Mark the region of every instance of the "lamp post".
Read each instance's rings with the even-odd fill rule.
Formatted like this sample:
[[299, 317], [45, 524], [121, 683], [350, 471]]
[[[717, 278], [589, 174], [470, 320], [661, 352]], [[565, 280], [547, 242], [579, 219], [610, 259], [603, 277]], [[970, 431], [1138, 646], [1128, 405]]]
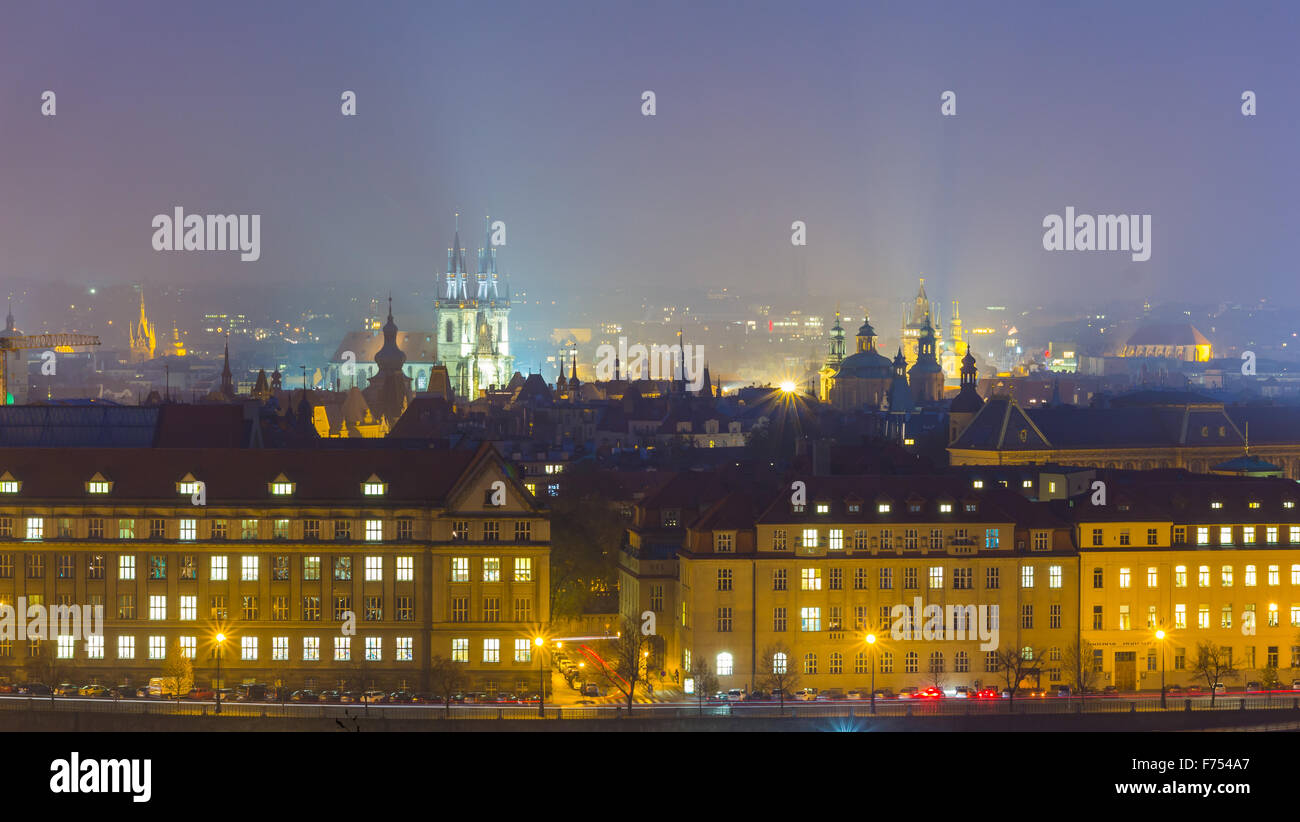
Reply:
[[542, 651], [544, 646], [544, 639], [539, 635], [534, 638], [534, 643], [537, 650], [539, 662], [539, 717], [545, 719], [544, 699], [545, 701], [545, 681], [543, 667]]
[[221, 714], [221, 657], [223, 644], [225, 639], [225, 634], [218, 632], [215, 637], [217, 645], [217, 677], [215, 699], [216, 701], [214, 714]]
[[867, 634], [865, 640], [871, 652], [871, 712], [874, 716], [876, 712], [876, 695], [875, 682], [876, 656], [874, 647], [877, 637], [873, 634]]
[[1159, 643], [1161, 663], [1161, 706], [1162, 710], [1167, 707], [1166, 703], [1165, 664], [1165, 644], [1166, 632], [1162, 629], [1157, 629], [1155, 636]]

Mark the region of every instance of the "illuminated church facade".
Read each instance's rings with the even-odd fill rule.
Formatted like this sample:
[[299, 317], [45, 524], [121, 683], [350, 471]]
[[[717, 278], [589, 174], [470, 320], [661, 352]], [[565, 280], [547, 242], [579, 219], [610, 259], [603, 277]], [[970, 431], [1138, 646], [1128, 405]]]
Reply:
[[490, 387], [505, 387], [514, 372], [514, 358], [510, 352], [509, 328], [510, 298], [508, 287], [498, 275], [497, 250], [491, 243], [490, 217], [487, 222], [483, 247], [479, 248], [477, 272], [470, 272], [465, 262], [465, 250], [460, 245], [458, 224], [452, 247], [448, 249], [446, 270], [434, 301], [434, 307], [438, 362], [446, 367], [455, 395], [472, 401]]

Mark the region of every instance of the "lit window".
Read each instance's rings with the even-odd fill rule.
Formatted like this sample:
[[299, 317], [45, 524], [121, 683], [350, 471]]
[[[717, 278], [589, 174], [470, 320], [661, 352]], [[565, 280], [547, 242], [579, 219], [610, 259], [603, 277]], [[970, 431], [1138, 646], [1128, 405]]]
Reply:
[[829, 513], [829, 504], [825, 503], [816, 503], [816, 512], [820, 514], [824, 514]]
[[131, 555], [123, 555], [119, 557], [119, 580], [135, 580], [135, 556]]
[[891, 509], [891, 503], [879, 503], [878, 506], [878, 513], [890, 513]]
[[166, 637], [162, 636], [150, 636], [148, 639], [148, 658], [152, 660], [160, 660], [166, 658]]
[[514, 645], [514, 661], [517, 663], [527, 663], [531, 662], [532, 646], [532, 641], [526, 638], [516, 638]]
[[469, 638], [452, 638], [452, 646], [451, 657], [453, 662], [458, 662], [469, 663]]
[[468, 582], [470, 574], [469, 561], [469, 557], [453, 557], [451, 560], [451, 581], [456, 582]]
[[399, 662], [408, 662], [413, 661], [413, 637], [396, 637], [395, 660]]
[[803, 568], [801, 571], [801, 584], [802, 590], [821, 590], [821, 571], [817, 568]]
[[62, 659], [68, 659], [73, 658], [75, 638], [71, 635], [59, 635], [57, 638], [57, 658]]
[[1049, 588], [1058, 589], [1062, 587], [1062, 566], [1058, 565], [1049, 566]]
[[716, 660], [716, 672], [718, 676], [729, 676], [733, 675], [733, 656], [729, 653], [724, 652], [718, 654]]
[[483, 560], [483, 582], [500, 582], [500, 571], [501, 563], [500, 558], [494, 557], [485, 557]]
[[334, 638], [334, 661], [351, 661], [351, 655], [350, 636], [338, 636]]
[[972, 483], [972, 487], [976, 489], [982, 489], [984, 486], [984, 482], [981, 480], [974, 480]]
[[259, 578], [259, 557], [255, 555], [243, 555], [241, 558], [241, 581], [257, 581]]
[[258, 659], [258, 641], [257, 637], [248, 636], [240, 637], [241, 651], [241, 660], [254, 661]]
[[212, 556], [210, 559], [210, 581], [227, 581], [227, 556]]
[[1033, 566], [1022, 566], [1021, 571], [1021, 587], [1026, 589], [1034, 587], [1034, 570]]
[[950, 513], [952, 510], [952, 503], [941, 503], [939, 506], [939, 511], [942, 513]]
[[197, 537], [197, 520], [193, 519], [181, 519], [179, 526], [179, 540], [195, 540]]
[[376, 556], [367, 556], [365, 559], [364, 573], [366, 582], [375, 582], [382, 581], [382, 557]]
[[816, 529], [804, 529], [802, 535], [802, 546], [805, 548], [815, 548], [818, 544], [818, 534]]
[[396, 559], [396, 581], [403, 582], [413, 581], [413, 556], [398, 556]]
[[30, 540], [38, 540], [43, 539], [43, 529], [44, 519], [39, 517], [30, 517], [27, 519], [26, 538]]
[[303, 637], [303, 661], [319, 661], [320, 657], [320, 641], [319, 637]]
[[117, 645], [118, 647], [118, 659], [135, 659], [135, 641], [133, 636], [119, 636]]
[[383, 524], [382, 520], [366, 520], [365, 531], [367, 541], [379, 541], [383, 539]]
[[525, 557], [517, 557], [514, 561], [514, 581], [519, 582], [527, 582], [532, 581], [532, 567], [531, 558]]
[[381, 482], [367, 482], [363, 484], [363, 494], [367, 496], [380, 496], [386, 494], [386, 484]]
[[183, 595], [179, 597], [179, 619], [184, 621], [197, 619], [197, 597], [194, 595]]
[[289, 637], [285, 636], [272, 637], [272, 661], [287, 661], [289, 658]]
[[92, 481], [88, 483], [88, 493], [93, 494], [109, 494], [110, 483], [103, 481]]
[[1119, 573], [1119, 586], [1122, 590], [1130, 587], [1131, 573], [1131, 569], [1127, 568], [1120, 568]]
[[483, 640], [483, 654], [482, 661], [485, 663], [500, 663], [500, 640], [496, 638], [487, 638]]
[[163, 595], [151, 595], [149, 598], [149, 620], [166, 620], [166, 597]]
[[365, 637], [365, 648], [364, 652], [366, 661], [382, 661], [382, 639], [379, 637]]
[[104, 635], [93, 635], [86, 638], [86, 646], [87, 658], [99, 660], [104, 658]]

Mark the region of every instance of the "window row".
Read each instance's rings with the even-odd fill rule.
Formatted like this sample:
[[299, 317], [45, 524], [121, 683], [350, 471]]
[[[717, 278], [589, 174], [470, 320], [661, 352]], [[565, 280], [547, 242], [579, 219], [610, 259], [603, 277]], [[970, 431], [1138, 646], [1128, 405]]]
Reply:
[[[207, 560], [208, 580], [215, 582], [229, 581], [236, 573], [240, 581], [253, 582], [260, 581], [265, 560], [269, 561], [270, 580], [289, 581], [292, 560], [290, 555], [243, 555], [232, 558], [226, 555], [208, 555]], [[106, 566], [111, 561], [105, 553], [88, 555], [28, 553], [24, 561], [26, 579], [41, 579], [45, 577], [47, 563], [52, 561], [55, 578], [76, 579], [78, 565], [84, 563], [85, 578], [89, 580], [105, 580]], [[166, 580], [168, 576], [169, 555], [153, 554], [144, 556], [147, 566], [144, 570], [147, 580]], [[385, 557], [381, 556], [363, 556], [361, 578], [367, 582], [381, 582], [384, 578]], [[180, 555], [174, 565], [179, 580], [198, 580], [200, 559], [198, 555]], [[329, 570], [335, 581], [353, 580], [353, 556], [336, 555], [330, 558]], [[414, 556], [397, 556], [392, 559], [393, 579], [398, 582], [414, 582]], [[137, 556], [130, 554], [116, 555], [116, 578], [125, 582], [137, 579]], [[322, 579], [322, 557], [316, 556], [301, 556], [301, 579], [307, 581]], [[0, 579], [12, 578], [15, 570], [13, 554], [0, 553]]]
[[[923, 586], [931, 590], [943, 590], [950, 579], [952, 590], [972, 590], [974, 581], [974, 569], [967, 567], [947, 569], [941, 565], [898, 569], [883, 567], [876, 569], [876, 589], [881, 590], [895, 590], [896, 570], [901, 570], [900, 590], [918, 590]], [[845, 586], [844, 568], [805, 567], [798, 569], [800, 591], [823, 591], [823, 581], [827, 590], [843, 590]], [[1021, 588], [1032, 589], [1042, 577], [1031, 564], [1019, 568], [1019, 583]], [[1051, 565], [1046, 568], [1046, 583], [1048, 588], [1058, 589], [1063, 587], [1063, 565]], [[983, 577], [984, 587], [987, 591], [1000, 589], [1001, 567], [985, 567]], [[772, 569], [772, 591], [784, 591], [789, 589], [789, 568]], [[853, 590], [867, 590], [872, 573], [866, 568], [855, 568], [852, 577]], [[717, 591], [732, 591], [732, 571], [728, 569], [717, 569]]]
[[[1282, 584], [1283, 574], [1282, 566], [1278, 564], [1263, 566], [1248, 564], [1243, 567], [1239, 578], [1245, 587], [1254, 587], [1260, 584], [1261, 574], [1264, 574], [1265, 584], [1269, 586], [1278, 586]], [[1237, 578], [1234, 565], [1224, 564], [1214, 573], [1211, 565], [1201, 565], [1195, 569], [1196, 587], [1211, 587], [1213, 579], [1217, 577], [1220, 587], [1233, 587]], [[1175, 565], [1173, 572], [1173, 584], [1175, 588], [1184, 588], [1189, 586], [1189, 565]], [[1118, 587], [1122, 589], [1133, 587], [1134, 568], [1120, 567], [1117, 575]], [[1145, 571], [1146, 588], [1159, 588], [1160, 573], [1157, 566], [1146, 566]], [[1286, 577], [1291, 585], [1300, 585], [1300, 563], [1292, 563]], [[1093, 589], [1102, 589], [1105, 585], [1105, 573], [1102, 567], [1093, 568]], [[1138, 569], [1139, 575], [1143, 569]]]

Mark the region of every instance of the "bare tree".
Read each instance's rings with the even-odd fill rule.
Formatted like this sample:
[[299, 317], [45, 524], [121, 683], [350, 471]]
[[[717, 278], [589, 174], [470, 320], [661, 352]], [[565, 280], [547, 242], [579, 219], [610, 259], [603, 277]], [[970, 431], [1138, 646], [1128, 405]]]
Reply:
[[798, 685], [799, 673], [793, 662], [793, 655], [785, 645], [773, 645], [765, 649], [760, 660], [760, 671], [764, 688], [778, 693], [778, 699], [781, 716], [784, 711], [784, 697]]
[[1189, 670], [1192, 676], [1204, 678], [1211, 693], [1211, 707], [1215, 704], [1216, 695], [1215, 686], [1221, 683], [1224, 678], [1236, 678], [1239, 674], [1236, 662], [1232, 659], [1231, 650], [1207, 640], [1198, 643], [1195, 657], [1192, 661]]
[[687, 673], [693, 680], [693, 686], [699, 702], [700, 715], [703, 715], [703, 707], [707, 696], [715, 690], [718, 684], [718, 679], [713, 673], [706, 659], [696, 656], [692, 661]]
[[1079, 639], [1064, 650], [1063, 667], [1069, 685], [1078, 693], [1081, 705], [1084, 694], [1093, 691], [1099, 676], [1095, 663], [1095, 647], [1086, 639]]
[[642, 634], [640, 623], [625, 616], [621, 622], [621, 628], [613, 641], [610, 653], [604, 665], [597, 664], [593, 666], [606, 681], [624, 695], [630, 716], [637, 684], [647, 675], [647, 659], [653, 648], [653, 635]]
[[431, 661], [429, 676], [431, 692], [435, 697], [443, 699], [446, 716], [450, 717], [450, 698], [463, 687], [466, 679], [464, 671], [464, 663], [459, 663], [436, 654]]
[[1009, 692], [1009, 713], [1013, 710], [1014, 699], [1020, 682], [1030, 676], [1037, 676], [1040, 671], [1039, 660], [1041, 653], [1030, 645], [1022, 648], [1006, 648], [996, 652], [996, 664]]
[[187, 695], [194, 687], [193, 661], [183, 652], [179, 637], [173, 641], [163, 668], [163, 682], [164, 692], [169, 690], [179, 697]]

